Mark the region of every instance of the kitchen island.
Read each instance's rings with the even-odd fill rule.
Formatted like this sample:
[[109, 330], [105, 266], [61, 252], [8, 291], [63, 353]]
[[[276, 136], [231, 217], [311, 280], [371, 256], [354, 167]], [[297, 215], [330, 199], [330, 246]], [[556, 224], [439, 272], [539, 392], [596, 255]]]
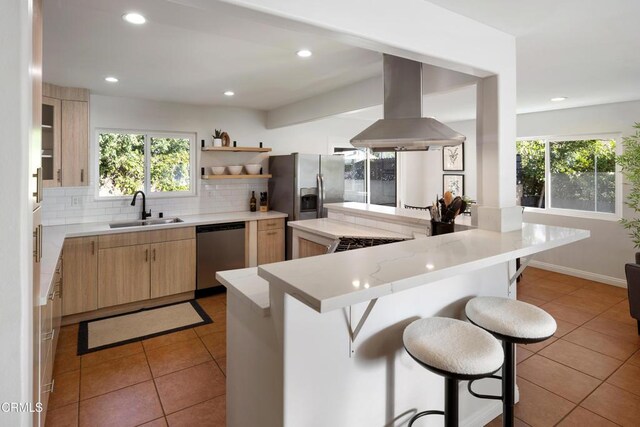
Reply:
[[[464, 305], [472, 297], [482, 295], [516, 297], [514, 260], [590, 237], [588, 231], [524, 223], [521, 230], [505, 233], [474, 229], [438, 236], [260, 266], [256, 268], [217, 273], [218, 277], [229, 289], [227, 304], [227, 423], [230, 427], [250, 425], [273, 426], [401, 426], [417, 411], [442, 408], [444, 397], [442, 379], [417, 365], [403, 350], [402, 333], [404, 327], [417, 318], [439, 316], [462, 318]], [[460, 390], [460, 425], [483, 425], [501, 412], [501, 402], [471, 398], [462, 382]], [[499, 382], [482, 380], [478, 385], [479, 392], [499, 394]], [[430, 417], [424, 425], [442, 425], [439, 417]]]

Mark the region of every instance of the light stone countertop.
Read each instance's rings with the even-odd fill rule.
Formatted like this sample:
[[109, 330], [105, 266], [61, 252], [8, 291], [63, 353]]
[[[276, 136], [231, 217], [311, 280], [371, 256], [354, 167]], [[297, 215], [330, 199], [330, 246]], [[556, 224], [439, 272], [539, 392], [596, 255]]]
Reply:
[[321, 219], [315, 219], [295, 221], [288, 222], [288, 226], [293, 228], [329, 238], [334, 239], [345, 237], [366, 238], [386, 238], [409, 239], [414, 237], [382, 229], [369, 227], [322, 217]]
[[269, 283], [258, 275], [256, 267], [241, 269], [224, 271], [216, 273], [216, 278], [226, 287], [228, 291], [233, 293], [237, 296], [252, 309], [262, 316], [267, 318], [270, 314], [270, 306]]
[[244, 212], [213, 213], [207, 214], [185, 215], [178, 216], [185, 222], [166, 224], [119, 228], [109, 229], [109, 223], [85, 223], [43, 227], [42, 255], [40, 277], [40, 286], [39, 301], [40, 305], [45, 305], [51, 288], [55, 269], [65, 238], [147, 231], [170, 228], [190, 227], [209, 224], [282, 218], [287, 218], [286, 214], [275, 211], [271, 211], [263, 213], [243, 211]]
[[524, 223], [521, 230], [504, 233], [475, 229], [361, 249], [258, 266], [258, 275], [318, 312], [322, 313], [360, 303], [433, 282], [452, 276], [466, 273], [575, 242], [590, 237], [590, 232], [586, 230]]

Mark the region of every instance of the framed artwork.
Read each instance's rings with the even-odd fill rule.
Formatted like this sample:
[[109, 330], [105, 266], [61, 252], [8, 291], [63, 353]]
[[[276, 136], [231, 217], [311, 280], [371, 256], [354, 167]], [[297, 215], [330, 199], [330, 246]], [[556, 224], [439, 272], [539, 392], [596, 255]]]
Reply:
[[464, 171], [464, 143], [456, 146], [444, 147], [442, 151], [443, 153], [443, 171]]
[[443, 193], [450, 190], [454, 197], [464, 195], [464, 175], [460, 174], [443, 174]]

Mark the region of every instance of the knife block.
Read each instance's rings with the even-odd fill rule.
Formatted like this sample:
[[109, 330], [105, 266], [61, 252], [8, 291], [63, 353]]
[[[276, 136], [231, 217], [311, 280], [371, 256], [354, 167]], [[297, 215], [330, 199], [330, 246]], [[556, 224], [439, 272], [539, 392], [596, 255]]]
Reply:
[[431, 236], [446, 234], [454, 232], [455, 222], [448, 223], [437, 221], [431, 220]]

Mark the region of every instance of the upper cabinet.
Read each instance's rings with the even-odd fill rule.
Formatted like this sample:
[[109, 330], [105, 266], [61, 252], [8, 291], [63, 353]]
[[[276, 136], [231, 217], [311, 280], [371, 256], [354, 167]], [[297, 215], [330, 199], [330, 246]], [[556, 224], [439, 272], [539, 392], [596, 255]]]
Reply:
[[43, 84], [42, 127], [43, 142], [42, 147], [42, 170], [43, 182], [45, 187], [59, 186], [68, 187], [88, 185], [88, 155], [89, 133], [89, 91], [86, 89], [61, 87], [45, 83]]

